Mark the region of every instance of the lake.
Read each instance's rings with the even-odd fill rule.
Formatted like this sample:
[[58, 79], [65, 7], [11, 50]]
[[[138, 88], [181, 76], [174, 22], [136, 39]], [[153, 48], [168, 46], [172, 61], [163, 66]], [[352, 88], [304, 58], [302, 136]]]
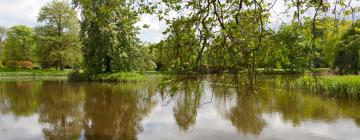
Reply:
[[119, 140], [131, 140], [135, 139], [144, 140], [200, 140], [230, 140], [234, 139], [265, 140], [280, 140], [299, 139], [326, 140], [330, 139], [345, 140], [360, 140], [360, 100], [350, 99], [340, 99], [316, 94], [296, 86], [295, 83], [297, 76], [275, 75], [259, 75], [252, 93], [242, 77], [236, 79], [229, 75], [215, 76], [208, 75], [194, 79], [188, 79], [181, 77], [169, 77], [165, 78], [153, 77], [147, 82], [139, 83], [127, 83], [71, 82], [64, 80], [7, 80], [0, 82], [0, 140], [16, 140], [20, 139], [33, 140], [47, 139], [52, 140]]

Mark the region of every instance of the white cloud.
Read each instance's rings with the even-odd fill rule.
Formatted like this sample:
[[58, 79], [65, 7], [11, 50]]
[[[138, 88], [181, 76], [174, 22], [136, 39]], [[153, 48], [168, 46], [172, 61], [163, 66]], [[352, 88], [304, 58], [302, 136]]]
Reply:
[[[0, 26], [10, 27], [16, 25], [25, 25], [33, 27], [37, 25], [37, 18], [40, 8], [47, 3], [53, 0], [0, 0]], [[150, 29], [144, 29], [140, 30], [139, 38], [145, 42], [152, 42], [150, 43], [159, 42], [163, 37], [162, 32], [165, 30], [166, 26], [164, 22], [160, 22], [155, 16], [147, 15], [141, 16], [141, 21], [137, 24], [142, 27], [143, 23], [150, 25]], [[69, 2], [72, 0], [68, 0]]]
[[22, 25], [35, 26], [36, 24], [36, 20], [39, 10], [41, 6], [52, 0], [0, 0], [0, 25], [3, 26], [10, 27], [12, 26], [21, 24]]
[[145, 15], [143, 15], [139, 18], [141, 19], [140, 22], [136, 25], [141, 27], [146, 24], [149, 25], [149, 28], [142, 29], [141, 28], [140, 33], [138, 36], [142, 41], [147, 42], [153, 43], [158, 42], [164, 38], [162, 32], [164, 32], [167, 26], [164, 21], [159, 21], [159, 20], [155, 15], [151, 15], [147, 14]]

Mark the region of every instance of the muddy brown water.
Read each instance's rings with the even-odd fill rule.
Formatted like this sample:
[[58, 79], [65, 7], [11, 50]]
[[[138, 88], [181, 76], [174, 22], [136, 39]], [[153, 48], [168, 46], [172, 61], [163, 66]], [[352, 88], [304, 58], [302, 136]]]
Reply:
[[144, 140], [231, 140], [235, 139], [264, 140], [300, 140], [304, 139], [321, 140], [335, 139], [340, 140], [360, 140], [360, 101], [353, 99], [339, 99], [331, 97], [321, 96], [295, 86], [296, 76], [272, 75], [258, 76], [254, 92], [250, 92], [243, 79], [235, 79], [230, 76], [206, 76], [198, 79], [186, 80], [182, 78], [152, 78], [146, 83], [127, 83], [69, 82], [65, 80], [36, 80], [6, 81], [0, 82], [0, 140], [39, 140], [43, 139], [52, 140], [131, 140], [135, 139]]

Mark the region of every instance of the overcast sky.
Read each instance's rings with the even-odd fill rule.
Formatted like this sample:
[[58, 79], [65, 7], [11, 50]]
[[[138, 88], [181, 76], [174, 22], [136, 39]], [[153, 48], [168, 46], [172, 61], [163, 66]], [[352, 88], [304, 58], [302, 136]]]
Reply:
[[[47, 3], [53, 0], [0, 0], [0, 26], [10, 27], [16, 25], [25, 25], [33, 27], [37, 25], [37, 18], [40, 8]], [[164, 22], [160, 22], [155, 16], [143, 15], [140, 22], [138, 25], [142, 27], [143, 24], [147, 24], [151, 26], [147, 29], [142, 29], [140, 32], [139, 37], [142, 41], [147, 42], [155, 43], [160, 41], [163, 37], [162, 32], [166, 29], [166, 25]]]
[[[36, 20], [40, 8], [45, 4], [53, 0], [0, 0], [0, 26], [10, 27], [16, 25], [25, 25], [33, 27], [36, 26], [37, 22]], [[142, 41], [147, 42], [155, 43], [160, 41], [163, 37], [162, 33], [166, 28], [166, 24], [163, 22], [158, 20], [155, 16], [147, 15], [142, 15], [141, 20], [138, 24], [141, 28], [145, 23], [151, 26], [147, 29], [142, 29], [140, 32], [139, 37]], [[284, 13], [285, 9], [286, 9], [282, 0], [278, 0], [277, 2], [271, 11], [271, 15], [270, 20], [272, 28], [277, 27], [283, 22], [290, 21], [291, 18], [289, 12]], [[359, 4], [356, 1], [354, 6]], [[67, 0], [70, 1], [72, 0]]]
[[[25, 25], [33, 27], [36, 26], [37, 22], [36, 20], [40, 8], [45, 4], [53, 0], [0, 0], [0, 26], [10, 27], [16, 25]], [[141, 15], [141, 20], [137, 25], [141, 27], [145, 24], [150, 25], [148, 29], [144, 29], [140, 30], [139, 38], [143, 41], [146, 42], [156, 43], [165, 37], [161, 33], [166, 29], [166, 25], [163, 21], [159, 21], [156, 16], [148, 15]], [[288, 17], [282, 13], [285, 9], [283, 1], [277, 2], [272, 11], [272, 17], [269, 19], [275, 24], [271, 26], [279, 26], [282, 21], [286, 21]], [[69, 2], [72, 0], [68, 0]]]

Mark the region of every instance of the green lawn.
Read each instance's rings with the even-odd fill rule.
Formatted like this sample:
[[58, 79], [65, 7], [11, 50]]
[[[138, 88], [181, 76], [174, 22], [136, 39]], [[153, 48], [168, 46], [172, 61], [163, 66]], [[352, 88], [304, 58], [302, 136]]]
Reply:
[[145, 81], [147, 80], [147, 76], [144, 74], [136, 72], [114, 72], [116, 73], [111, 73], [93, 74], [94, 75], [83, 73], [72, 73], [70, 76], [70, 80], [77, 81], [98, 81], [117, 82], [138, 82]]
[[17, 78], [24, 77], [67, 77], [69, 76], [71, 80], [80, 81], [100, 81], [121, 82], [133, 82], [146, 81], [148, 77], [144, 74], [136, 72], [124, 72], [106, 73], [91, 75], [86, 74], [82, 73], [77, 73], [72, 70], [66, 70], [62, 71], [54, 69], [18, 69], [4, 68], [0, 68], [0, 78], [3, 77]]
[[9, 77], [26, 76], [67, 76], [73, 71], [71, 70], [66, 70], [62, 71], [54, 69], [20, 69], [4, 68], [0, 68], [0, 77]]

